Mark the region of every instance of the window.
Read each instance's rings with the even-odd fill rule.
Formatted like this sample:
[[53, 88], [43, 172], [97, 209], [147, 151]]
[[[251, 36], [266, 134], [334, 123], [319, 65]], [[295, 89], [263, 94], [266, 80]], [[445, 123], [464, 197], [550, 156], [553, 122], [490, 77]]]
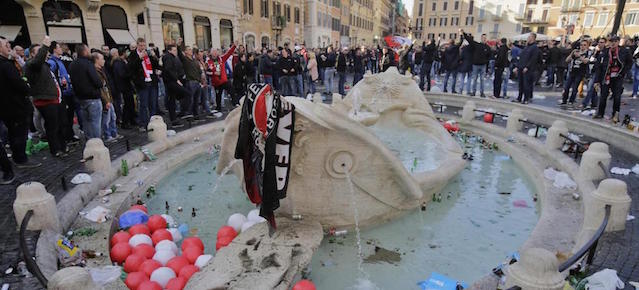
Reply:
[[499, 23], [495, 23], [493, 28], [493, 32], [495, 33], [499, 32]]
[[515, 33], [520, 33], [522, 28], [521, 24], [519, 23], [517, 23], [515, 29]]
[[103, 5], [100, 9], [100, 16], [102, 24], [102, 28], [104, 39], [104, 43], [110, 47], [115, 47], [118, 45], [128, 45], [134, 40], [128, 29], [128, 24], [125, 11], [121, 7], [112, 5]]
[[597, 5], [598, 3], [597, 2], [599, 1], [595, 0], [589, 0], [588, 3], [590, 5]]
[[474, 0], [470, 0], [469, 3], [469, 7], [468, 14], [471, 15], [473, 14]]
[[262, 48], [268, 48], [269, 46], [269, 37], [267, 36], [262, 36], [261, 39], [261, 44]]
[[594, 16], [594, 12], [589, 12], [585, 13], [585, 14], [583, 26], [586, 27], [591, 27], [593, 24]]
[[296, 24], [299, 24], [300, 22], [300, 11], [299, 7], [295, 7], [294, 10], [294, 20]]
[[482, 6], [479, 11], [479, 19], [484, 19], [485, 17], [485, 10]]
[[448, 22], [447, 24], [448, 20], [447, 22], [448, 18], [446, 17], [442, 19], [444, 19], [444, 26], [447, 26]]
[[322, 22], [321, 24], [321, 14], [319, 11], [317, 14], [317, 26], [321, 26]]
[[287, 23], [288, 22], [292, 21], [291, 20], [290, 5], [285, 4], [284, 6], [284, 10]]
[[430, 39], [434, 39], [434, 33], [428, 33], [427, 38]]
[[548, 13], [548, 9], [544, 9], [542, 12], [542, 16], [541, 19], [542, 21], [546, 21], [547, 19]]
[[529, 21], [533, 21], [532, 20], [533, 9], [528, 9], [527, 13], [526, 14], [526, 21], [531, 22]]
[[545, 32], [545, 27], [543, 26], [541, 26], [537, 28], [537, 33], [542, 34], [546, 33]]
[[449, 35], [449, 39], [456, 39], [457, 34], [455, 33], [450, 33]]
[[226, 47], [230, 47], [233, 42], [233, 28], [232, 21], [227, 19], [221, 19], [220, 22], [220, 37], [221, 47], [225, 48]]
[[247, 52], [251, 52], [255, 50], [255, 36], [250, 34], [246, 34], [248, 35], [245, 35], [244, 44], [245, 42], [246, 50]]
[[281, 11], [281, 4], [276, 2], [273, 2], [273, 15], [278, 16], [282, 16]]
[[552, 4], [553, 2], [553, 0], [543, 0], [542, 3], [545, 4]]
[[625, 14], [625, 18], [624, 23], [626, 25], [637, 25], [637, 20], [639, 16], [639, 11], [630, 11], [629, 13]]
[[210, 22], [208, 17], [200, 16], [195, 16], [194, 19], [195, 37], [195, 41], [198, 48], [208, 50], [211, 46], [211, 29]]
[[527, 4], [537, 4], [537, 0], [527, 0]]
[[459, 1], [455, 1], [454, 4], [454, 10], [458, 10], [459, 8]]
[[253, 14], [253, 0], [243, 0], [243, 10], [244, 14], [254, 15]]
[[260, 16], [266, 18], [270, 17], [269, 16], [269, 13], [268, 0], [261, 0], [261, 7]]
[[446, 11], [447, 10], [448, 2], [444, 2], [443, 5], [443, 10]]
[[421, 17], [423, 13], [423, 3], [420, 3], [419, 5], [418, 16], [419, 16]]
[[445, 18], [440, 18], [439, 21], [440, 19], [439, 24], [441, 26], [443, 26], [443, 23]]
[[571, 16], [570, 14], [569, 20], [569, 24], [577, 25], [575, 24], [577, 24], [578, 14], [572, 14]]
[[481, 24], [478, 24], [477, 28], [477, 32], [480, 33], [484, 32], [483, 31], [483, 24], [479, 23]]
[[437, 5], [436, 4], [438, 3], [434, 2], [432, 4], [432, 11], [436, 11], [436, 7]]
[[598, 23], [597, 21], [597, 26], [603, 27], [604, 25], [605, 27], [608, 21], [608, 12], [603, 12], [599, 14]]
[[525, 7], [525, 4], [521, 3], [523, 4], [520, 4], [518, 12], [518, 15], [523, 15]]
[[473, 16], [467, 16], [466, 19], [465, 25], [468, 26], [472, 26], [474, 21], [474, 20]]
[[162, 22], [163, 38], [165, 46], [169, 44], [174, 44], [178, 38], [183, 38], [183, 28], [182, 19], [179, 13], [172, 12], [162, 12]]
[[501, 11], [502, 7], [501, 5], [497, 5], [495, 9], [495, 14], [497, 17], [501, 16]]
[[42, 4], [42, 12], [45, 23], [45, 27], [48, 35], [50, 35], [52, 40], [71, 44], [78, 43], [86, 43], [86, 36], [83, 22], [81, 9], [75, 4], [69, 1], [47, 1]]

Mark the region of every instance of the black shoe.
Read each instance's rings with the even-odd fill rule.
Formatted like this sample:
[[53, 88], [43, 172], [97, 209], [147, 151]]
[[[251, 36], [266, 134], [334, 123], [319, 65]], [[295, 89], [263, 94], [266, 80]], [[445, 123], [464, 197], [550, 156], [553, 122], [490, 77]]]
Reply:
[[0, 185], [8, 185], [12, 183], [15, 179], [15, 175], [12, 170], [4, 173], [2, 180], [0, 180]]
[[32, 168], [36, 168], [42, 165], [40, 162], [38, 162], [31, 160], [27, 160], [26, 162], [22, 163], [17, 163], [15, 164], [17, 168], [24, 169]]
[[474, 97], [475, 95], [475, 93], [471, 93], [470, 95], [469, 93], [469, 96]]
[[453, 89], [451, 93], [453, 94], [457, 94], [458, 93], [454, 90]]
[[597, 114], [593, 116], [593, 119], [602, 119], [603, 117], [603, 115], [601, 115]]
[[171, 124], [171, 128], [174, 129], [180, 128], [184, 127], [184, 124], [175, 122], [176, 123]]
[[486, 98], [485, 94], [482, 93], [480, 96], [482, 98]]
[[511, 99], [511, 102], [516, 103], [521, 103], [521, 100], [517, 99], [513, 99], [512, 101]]
[[448, 91], [447, 90], [443, 90], [443, 93], [447, 93]]

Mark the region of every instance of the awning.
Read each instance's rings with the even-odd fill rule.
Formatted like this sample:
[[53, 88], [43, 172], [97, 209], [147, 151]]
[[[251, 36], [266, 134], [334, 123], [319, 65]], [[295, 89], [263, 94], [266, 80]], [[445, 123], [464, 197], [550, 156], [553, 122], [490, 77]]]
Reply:
[[129, 31], [130, 30], [120, 29], [106, 29], [110, 36], [112, 37], [116, 44], [123, 45], [128, 45], [135, 41], [134, 37], [132, 35]]
[[0, 25], [0, 36], [2, 36], [9, 40], [10, 42], [14, 41], [17, 36], [21, 30], [22, 26], [12, 25]]
[[61, 43], [68, 43], [72, 44], [77, 43], [82, 43], [82, 29], [79, 27], [57, 27], [49, 26], [49, 35], [51, 39]]

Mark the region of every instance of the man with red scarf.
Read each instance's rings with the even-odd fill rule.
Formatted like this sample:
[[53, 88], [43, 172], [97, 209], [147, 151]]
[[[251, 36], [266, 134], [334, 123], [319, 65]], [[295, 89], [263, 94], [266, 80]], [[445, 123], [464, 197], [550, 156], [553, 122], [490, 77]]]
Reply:
[[[228, 80], [225, 67], [225, 64], [228, 59], [233, 53], [236, 47], [235, 43], [226, 53], [220, 56], [218, 49], [211, 48], [210, 52], [210, 56], [207, 62], [208, 67], [207, 70], [207, 75], [209, 75], [211, 79], [211, 84], [214, 86], [216, 99], [216, 106], [215, 111], [221, 111], [222, 95], [223, 90], [227, 90], [225, 91], [232, 96], [233, 92], [230, 82]], [[232, 101], [235, 98], [231, 97]]]
[[602, 91], [597, 114], [593, 118], [598, 119], [603, 117], [605, 112], [607, 99], [610, 92], [612, 93], [613, 105], [612, 120], [615, 124], [619, 121], [620, 99], [624, 88], [623, 83], [625, 76], [632, 66], [632, 57], [628, 50], [619, 47], [619, 36], [613, 35], [610, 39], [610, 44], [608, 48], [604, 50], [601, 60], [601, 73]]
[[138, 38], [136, 42], [137, 46], [136, 50], [131, 52], [128, 59], [129, 70], [131, 74], [131, 78], [135, 88], [139, 104], [139, 116], [138, 125], [142, 128], [146, 128], [151, 116], [157, 114], [158, 96], [158, 84], [159, 64], [156, 54], [151, 50], [147, 50], [144, 38]]

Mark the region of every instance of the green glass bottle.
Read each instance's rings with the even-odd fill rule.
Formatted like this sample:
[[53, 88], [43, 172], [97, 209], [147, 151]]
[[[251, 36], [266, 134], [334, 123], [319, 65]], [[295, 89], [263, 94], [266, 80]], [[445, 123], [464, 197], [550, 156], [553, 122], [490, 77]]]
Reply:
[[127, 160], [123, 159], [121, 162], [121, 172], [122, 176], [127, 176], [128, 174], [129, 173]]

